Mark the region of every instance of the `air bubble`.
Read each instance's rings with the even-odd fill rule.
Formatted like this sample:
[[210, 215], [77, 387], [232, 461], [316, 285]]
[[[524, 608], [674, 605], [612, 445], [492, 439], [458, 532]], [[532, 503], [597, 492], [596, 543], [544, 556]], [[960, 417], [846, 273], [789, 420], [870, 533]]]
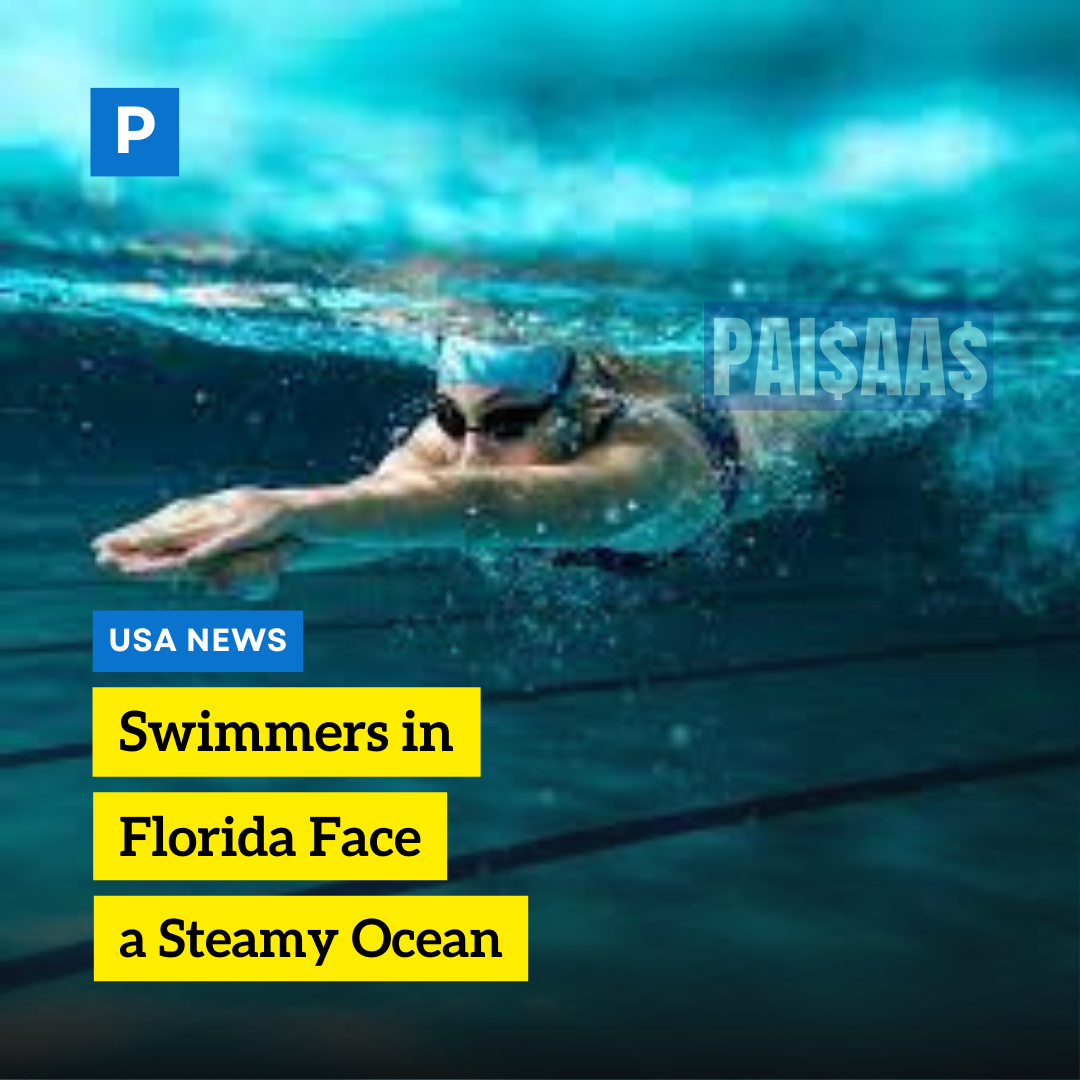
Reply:
[[689, 746], [692, 739], [692, 732], [689, 726], [682, 724], [676, 724], [671, 727], [669, 733], [669, 738], [672, 746], [678, 749], [684, 749]]

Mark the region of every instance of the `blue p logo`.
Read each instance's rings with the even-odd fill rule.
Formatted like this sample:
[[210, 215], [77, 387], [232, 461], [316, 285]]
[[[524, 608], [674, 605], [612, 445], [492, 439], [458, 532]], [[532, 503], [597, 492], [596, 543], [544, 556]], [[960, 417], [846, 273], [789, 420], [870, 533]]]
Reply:
[[179, 176], [179, 89], [112, 89], [92, 88], [91, 93], [91, 176]]

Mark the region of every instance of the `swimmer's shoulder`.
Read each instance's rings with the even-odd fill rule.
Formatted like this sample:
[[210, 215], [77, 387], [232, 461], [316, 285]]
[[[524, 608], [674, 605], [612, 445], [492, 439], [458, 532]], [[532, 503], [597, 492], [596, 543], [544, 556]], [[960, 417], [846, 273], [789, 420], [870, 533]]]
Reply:
[[656, 490], [667, 492], [666, 497], [681, 505], [693, 502], [711, 502], [715, 483], [712, 466], [706, 448], [691, 424], [677, 412], [663, 403], [649, 400], [627, 400], [611, 418], [606, 433], [579, 456], [579, 463], [617, 472], [637, 471], [646, 466]]
[[386, 476], [405, 472], [443, 468], [452, 463], [446, 440], [434, 418], [426, 417], [404, 440], [383, 458], [376, 470], [376, 475]]
[[628, 397], [621, 400], [609, 419], [603, 440], [611, 444], [622, 443], [627, 445], [667, 447], [707, 458], [707, 451], [700, 428], [689, 409], [683, 407], [680, 399], [655, 397]]

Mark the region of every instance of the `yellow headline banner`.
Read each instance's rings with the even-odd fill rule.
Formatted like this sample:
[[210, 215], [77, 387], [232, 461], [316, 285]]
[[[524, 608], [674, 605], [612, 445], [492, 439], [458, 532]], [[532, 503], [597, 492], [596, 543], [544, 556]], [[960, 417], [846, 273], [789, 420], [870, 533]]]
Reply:
[[348, 776], [439, 777], [480, 775], [480, 688], [186, 687], [97, 688], [93, 690], [93, 776], [179, 777]]
[[446, 880], [446, 793], [214, 793], [94, 793], [94, 880], [301, 880], [324, 879]]
[[94, 979], [107, 981], [528, 981], [528, 897], [520, 896], [353, 897], [95, 896], [94, 927]]

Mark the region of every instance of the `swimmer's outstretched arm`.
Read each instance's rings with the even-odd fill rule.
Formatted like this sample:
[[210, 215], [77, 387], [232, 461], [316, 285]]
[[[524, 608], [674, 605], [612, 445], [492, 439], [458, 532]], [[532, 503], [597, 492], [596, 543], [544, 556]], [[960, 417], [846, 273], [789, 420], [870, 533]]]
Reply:
[[[366, 561], [381, 552], [434, 548], [583, 547], [616, 543], [622, 534], [671, 509], [674, 503], [690, 503], [699, 478], [703, 500], [712, 500], [712, 479], [705, 464], [699, 475], [696, 458], [652, 446], [625, 443], [600, 449], [567, 464], [421, 470], [393, 469], [337, 486], [280, 491], [284, 532], [300, 541], [295, 556], [285, 564], [299, 570]], [[239, 539], [224, 537], [193, 554], [193, 561], [225, 555]]]
[[362, 478], [342, 486], [285, 493], [299, 538], [311, 545], [393, 548], [559, 547], [604, 545], [679, 503], [690, 502], [695, 487], [712, 496], [712, 477], [689, 454], [684, 462], [669, 450], [626, 443], [597, 450], [569, 463], [556, 465], [492, 466], [468, 469], [404, 470]]
[[[676, 543], [697, 529], [716, 501], [707, 459], [691, 439], [656, 438], [656, 432], [630, 430], [616, 442], [596, 447], [572, 461], [553, 465], [458, 467], [428, 467], [398, 452], [375, 473], [341, 485], [294, 489], [241, 489], [187, 501], [95, 541], [100, 563], [137, 576], [205, 571], [236, 555], [274, 548], [284, 552], [281, 568], [305, 569], [367, 561], [381, 553], [421, 548], [578, 547], [619, 543], [631, 529], [644, 548]], [[663, 519], [656, 542], [648, 538], [649, 523]]]

